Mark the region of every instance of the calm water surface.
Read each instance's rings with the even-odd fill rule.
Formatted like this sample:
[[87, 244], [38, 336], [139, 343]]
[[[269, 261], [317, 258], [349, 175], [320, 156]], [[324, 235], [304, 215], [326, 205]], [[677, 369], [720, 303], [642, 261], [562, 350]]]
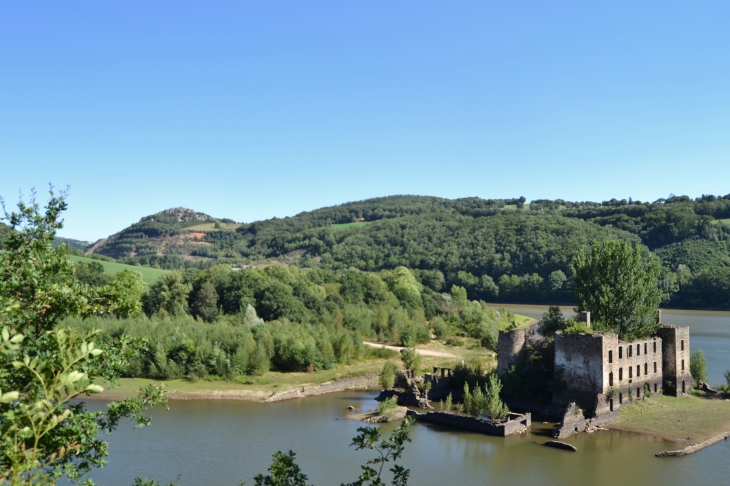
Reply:
[[[273, 451], [293, 449], [297, 454], [297, 461], [314, 485], [335, 485], [356, 479], [360, 466], [371, 455], [348, 446], [361, 423], [346, 419], [348, 405], [368, 410], [376, 405], [373, 392], [345, 392], [267, 405], [232, 401], [172, 401], [169, 411], [153, 411], [153, 427], [139, 430], [123, 427], [110, 437], [110, 465], [91, 474], [97, 484], [130, 486], [134, 477], [145, 476], [165, 483], [177, 480], [179, 485], [236, 485], [241, 478], [251, 485], [253, 476], [267, 470]], [[442, 429], [435, 426], [414, 423], [411, 431], [412, 443], [407, 446], [402, 464], [411, 469], [411, 485], [466, 485], [499, 484], [521, 485], [646, 484], [679, 485], [728, 484], [730, 443], [723, 442], [688, 457], [659, 459], [652, 456], [657, 451], [678, 448], [673, 443], [637, 434], [613, 431], [581, 435], [567, 440], [578, 447], [578, 453], [550, 449], [541, 445], [547, 438], [549, 426], [536, 423], [529, 434], [518, 437], [499, 438]], [[665, 322], [692, 326], [692, 346], [704, 349], [709, 361], [711, 382], [722, 381], [722, 370], [730, 368], [730, 313], [665, 311]], [[513, 306], [513, 311], [539, 317], [545, 308]], [[392, 425], [383, 425], [383, 432], [391, 431]], [[91, 407], [103, 407], [97, 401]]]

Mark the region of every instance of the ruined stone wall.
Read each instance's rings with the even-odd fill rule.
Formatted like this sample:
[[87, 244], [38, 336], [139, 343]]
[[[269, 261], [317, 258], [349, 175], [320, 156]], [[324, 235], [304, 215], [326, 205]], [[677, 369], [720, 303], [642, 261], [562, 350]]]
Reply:
[[506, 422], [498, 424], [493, 423], [481, 418], [458, 414], [451, 412], [429, 412], [422, 414], [408, 410], [407, 415], [419, 421], [491, 435], [500, 436], [506, 436], [526, 431], [531, 425], [531, 413], [517, 414], [511, 413]]
[[612, 333], [605, 334], [599, 333], [576, 335], [563, 335], [559, 332], [556, 336], [556, 352], [555, 365], [563, 367], [566, 390], [554, 394], [554, 402], [564, 404], [575, 401], [591, 416], [602, 413], [616, 411], [625, 405], [644, 396], [648, 384], [650, 393], [662, 393], [663, 374], [662, 367], [663, 346], [660, 337], [630, 342], [619, 341], [617, 335]]
[[605, 359], [605, 386], [602, 395], [597, 398], [597, 411], [613, 411], [644, 397], [648, 384], [650, 394], [662, 394], [663, 373], [662, 369], [663, 355], [662, 339], [654, 337], [649, 339], [627, 342], [614, 339], [606, 350]]
[[683, 326], [664, 325], [659, 329], [658, 334], [662, 337], [663, 349], [663, 379], [665, 383], [671, 381], [674, 388], [675, 396], [679, 396], [690, 391], [693, 385], [693, 379], [692, 379], [689, 366], [690, 362], [690, 354], [689, 327]]
[[603, 347], [604, 336], [600, 334], [586, 334], [564, 335], [561, 331], [555, 334], [555, 366], [562, 368], [564, 380], [570, 390], [595, 394], [601, 393], [604, 387], [603, 382]]
[[500, 377], [507, 372], [515, 357], [522, 349], [525, 343], [526, 337], [526, 328], [518, 328], [510, 331], [500, 331], [498, 338], [498, 362], [497, 372]]

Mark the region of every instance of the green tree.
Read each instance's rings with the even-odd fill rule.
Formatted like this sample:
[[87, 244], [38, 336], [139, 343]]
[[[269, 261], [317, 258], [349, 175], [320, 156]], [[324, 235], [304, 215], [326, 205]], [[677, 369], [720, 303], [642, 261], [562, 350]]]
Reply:
[[406, 369], [415, 373], [417, 373], [421, 366], [422, 361], [422, 357], [417, 351], [415, 347], [411, 347], [405, 349], [401, 351], [401, 359]]
[[191, 303], [191, 311], [193, 315], [198, 316], [207, 322], [212, 322], [218, 316], [218, 294], [215, 285], [209, 280], [204, 280], [199, 287], [194, 290], [190, 297]]
[[695, 382], [695, 387], [698, 387], [700, 381], [706, 381], [708, 377], [707, 366], [706, 359], [704, 353], [701, 349], [697, 349], [691, 353], [690, 358], [690, 372]]
[[379, 376], [379, 382], [382, 388], [386, 390], [393, 388], [395, 381], [397, 367], [394, 362], [389, 361], [384, 364], [382, 371]]
[[193, 286], [185, 282], [182, 274], [178, 272], [171, 272], [160, 277], [150, 288], [144, 300], [144, 310], [146, 314], [150, 316], [159, 312], [163, 311], [172, 316], [183, 315], [187, 313], [188, 307], [188, 298]]
[[565, 329], [567, 325], [559, 306], [549, 306], [548, 311], [542, 315], [542, 318], [540, 328], [540, 332], [545, 336], [553, 336], [557, 330], [558, 331]]
[[567, 281], [567, 278], [565, 274], [562, 270], [557, 270], [550, 273], [547, 280], [548, 282], [548, 286], [550, 291], [555, 292], [561, 290]]
[[[111, 314], [120, 309], [119, 300], [128, 299], [134, 292], [118, 281], [116, 286], [91, 287], [81, 283], [74, 277], [74, 265], [67, 256], [67, 246], [52, 247], [55, 231], [62, 227], [58, 216], [66, 209], [65, 194], [57, 196], [52, 192], [44, 212], [36, 202], [34, 192], [31, 204], [18, 203], [18, 212], [6, 215], [15, 231], [8, 237], [6, 249], [0, 256], [0, 400], [0, 481], [8, 480], [12, 484], [50, 484], [62, 477], [75, 481], [81, 479], [91, 468], [104, 466], [108, 443], [97, 438], [99, 433], [113, 431], [124, 417], [131, 417], [143, 426], [150, 421], [140, 413], [149, 405], [164, 402], [162, 387], [149, 386], [137, 397], [110, 403], [106, 412], [87, 412], [82, 403], [71, 403], [76, 397], [100, 392], [102, 388], [92, 382], [102, 377], [112, 384], [127, 365], [129, 357], [139, 350], [126, 337], [102, 349], [93, 340], [98, 331], [83, 333], [57, 327], [58, 322], [65, 317]], [[127, 301], [120, 306], [128, 310], [131, 306]]]
[[620, 339], [628, 341], [653, 335], [658, 328], [658, 307], [661, 300], [661, 291], [658, 287], [660, 267], [657, 261], [651, 257], [644, 259], [642, 250], [639, 246], [633, 247], [627, 242], [618, 242], [609, 240], [601, 244], [594, 242], [589, 253], [582, 249], [571, 264], [575, 278], [574, 292], [579, 303], [577, 311], [591, 311], [591, 321], [618, 334]]
[[76, 264], [74, 273], [77, 279], [83, 283], [92, 286], [100, 286], [106, 284], [106, 278], [104, 274], [104, 269], [101, 263], [97, 262], [92, 262], [86, 263], [80, 262]]

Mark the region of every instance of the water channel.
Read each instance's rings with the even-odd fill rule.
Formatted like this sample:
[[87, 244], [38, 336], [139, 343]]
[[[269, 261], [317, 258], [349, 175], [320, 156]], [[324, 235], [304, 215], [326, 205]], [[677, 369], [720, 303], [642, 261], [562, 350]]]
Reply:
[[[175, 481], [181, 485], [236, 485], [241, 478], [251, 485], [253, 476], [266, 471], [273, 451], [293, 449], [297, 454], [297, 461], [314, 485], [337, 485], [355, 480], [361, 464], [372, 455], [348, 446], [361, 423], [346, 418], [348, 405], [368, 410], [376, 405], [374, 392], [344, 392], [329, 395], [266, 405], [256, 403], [229, 401], [171, 401], [170, 410], [153, 410], [153, 427], [139, 430], [124, 426], [110, 437], [110, 461], [107, 467], [91, 474], [98, 485], [129, 486], [137, 475], [153, 478], [164, 484]], [[722, 442], [693, 455], [680, 458], [656, 458], [652, 455], [658, 451], [677, 448], [676, 444], [644, 435], [615, 431], [586, 434], [569, 439], [580, 451], [575, 453], [546, 448], [541, 445], [547, 438], [549, 427], [536, 422], [528, 434], [517, 437], [499, 438], [444, 429], [423, 424], [414, 424], [411, 431], [412, 443], [407, 445], [402, 464], [411, 470], [411, 485], [475, 485], [498, 484], [523, 485], [543, 484], [548, 485], [645, 485], [649, 484], [680, 485], [727, 484], [730, 477], [730, 443]], [[730, 313], [665, 311], [664, 322], [692, 326], [691, 344], [704, 350], [708, 359], [711, 383], [723, 381], [722, 372], [730, 367]], [[511, 311], [538, 317], [546, 309], [536, 306], [514, 306]], [[382, 429], [387, 433], [393, 426], [383, 424]], [[90, 407], [102, 407], [102, 403], [92, 402]]]

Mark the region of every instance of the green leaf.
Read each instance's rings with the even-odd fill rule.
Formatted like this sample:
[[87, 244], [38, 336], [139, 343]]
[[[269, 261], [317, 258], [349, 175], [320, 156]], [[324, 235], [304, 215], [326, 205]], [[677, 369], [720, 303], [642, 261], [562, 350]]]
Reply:
[[17, 391], [12, 391], [4, 394], [0, 397], [0, 403], [4, 403], [5, 404], [10, 403], [16, 400], [18, 400], [19, 396], [19, 392]]

